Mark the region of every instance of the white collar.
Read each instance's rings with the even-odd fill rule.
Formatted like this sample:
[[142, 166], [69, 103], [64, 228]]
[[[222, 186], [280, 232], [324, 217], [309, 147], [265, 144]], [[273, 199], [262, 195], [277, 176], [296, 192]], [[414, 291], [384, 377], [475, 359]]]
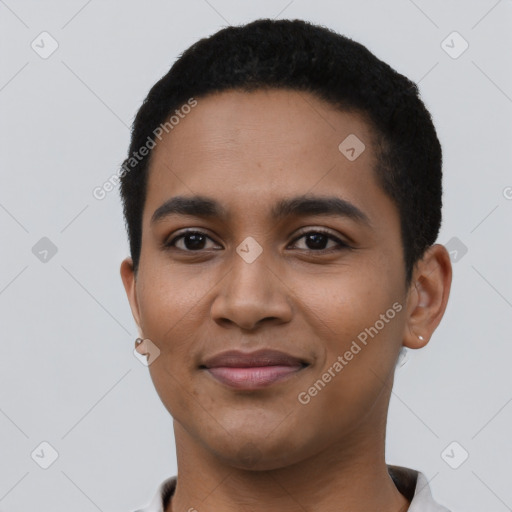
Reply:
[[[405, 495], [408, 489], [414, 489], [414, 494], [408, 499], [412, 498], [408, 512], [450, 512], [448, 509], [434, 501], [428, 481], [426, 477], [423, 473], [412, 469], [399, 466], [388, 466], [393, 473], [395, 482], [399, 490]], [[169, 499], [174, 492], [176, 486], [177, 476], [166, 478], [160, 485], [150, 504], [146, 507], [135, 512], [164, 512], [164, 507], [167, 506]]]

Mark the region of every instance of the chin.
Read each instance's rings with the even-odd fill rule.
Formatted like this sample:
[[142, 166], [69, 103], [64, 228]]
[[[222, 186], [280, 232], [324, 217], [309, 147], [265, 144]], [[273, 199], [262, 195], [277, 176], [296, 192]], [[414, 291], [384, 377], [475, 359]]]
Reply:
[[231, 436], [226, 440], [226, 444], [222, 446], [211, 447], [216, 456], [222, 459], [225, 464], [238, 469], [252, 471], [265, 471], [283, 468], [299, 462], [310, 455], [311, 448], [300, 444], [297, 439], [291, 439], [291, 435], [285, 435], [284, 438], [277, 438], [269, 439], [265, 434], [261, 435], [261, 429], [259, 434], [255, 433], [252, 437], [246, 433], [237, 439], [243, 439], [235, 443]]

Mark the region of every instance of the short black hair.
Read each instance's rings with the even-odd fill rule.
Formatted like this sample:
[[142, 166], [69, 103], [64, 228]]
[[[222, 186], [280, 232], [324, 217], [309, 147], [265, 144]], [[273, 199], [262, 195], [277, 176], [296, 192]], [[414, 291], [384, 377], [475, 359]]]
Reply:
[[195, 99], [217, 92], [232, 90], [250, 91], [272, 88], [309, 92], [340, 110], [358, 112], [367, 121], [373, 135], [373, 147], [378, 161], [375, 171], [378, 183], [398, 208], [407, 286], [411, 281], [414, 265], [437, 239], [441, 223], [442, 193], [442, 152], [431, 117], [420, 97], [417, 85], [371, 53], [365, 46], [328, 28], [300, 20], [281, 20], [259, 19], [247, 24], [224, 28], [209, 37], [201, 39], [183, 52], [170, 69], [150, 90], [134, 119], [128, 158], [122, 163], [121, 192], [125, 219], [135, 273], [139, 265], [142, 237], [142, 218], [152, 151], [136, 159], [132, 156], [145, 146], [153, 148], [158, 130], [177, 109]]

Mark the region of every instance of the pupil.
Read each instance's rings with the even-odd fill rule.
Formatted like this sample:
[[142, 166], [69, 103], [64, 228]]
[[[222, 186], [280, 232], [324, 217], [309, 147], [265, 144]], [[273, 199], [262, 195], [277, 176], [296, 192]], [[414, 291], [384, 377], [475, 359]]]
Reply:
[[[189, 249], [201, 249], [204, 244], [204, 236], [199, 234], [190, 234], [185, 237], [185, 244], [188, 250]], [[186, 243], [192, 239], [192, 243]]]
[[[309, 248], [312, 249], [324, 249], [325, 247], [325, 243], [327, 238], [326, 235], [319, 233], [315, 233], [317, 234], [311, 234], [307, 235], [306, 242]], [[312, 240], [313, 241], [312, 246], [313, 244], [313, 248], [308, 242]]]

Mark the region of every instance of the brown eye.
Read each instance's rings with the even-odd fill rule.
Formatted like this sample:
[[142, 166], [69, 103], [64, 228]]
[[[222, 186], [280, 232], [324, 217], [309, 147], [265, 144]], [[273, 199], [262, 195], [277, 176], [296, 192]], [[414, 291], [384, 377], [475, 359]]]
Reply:
[[[165, 247], [168, 248], [175, 247], [181, 250], [192, 252], [193, 251], [199, 251], [209, 247], [205, 247], [208, 240], [212, 242], [214, 241], [212, 239], [202, 232], [198, 231], [189, 231], [181, 234], [175, 237], [169, 242], [165, 243]], [[183, 242], [180, 247], [177, 244], [177, 242]]]
[[[348, 249], [351, 247], [329, 232], [319, 230], [313, 230], [303, 233], [300, 237], [296, 238], [292, 245], [296, 245], [299, 240], [304, 239], [305, 247], [299, 247], [297, 249], [315, 252], [339, 250], [344, 249]], [[188, 231], [180, 234], [168, 242], [164, 243], [164, 248], [175, 248], [187, 252], [197, 252], [206, 249], [212, 249], [212, 246], [208, 247], [208, 241], [215, 243], [211, 238], [201, 231]], [[330, 241], [332, 246], [328, 246]]]
[[[320, 230], [313, 230], [303, 234], [294, 241], [294, 245], [299, 240], [304, 239], [305, 247], [299, 249], [314, 251], [324, 251], [337, 250], [345, 248], [349, 248], [349, 246], [333, 235], [331, 233]], [[326, 246], [330, 240], [334, 243], [329, 247]]]

